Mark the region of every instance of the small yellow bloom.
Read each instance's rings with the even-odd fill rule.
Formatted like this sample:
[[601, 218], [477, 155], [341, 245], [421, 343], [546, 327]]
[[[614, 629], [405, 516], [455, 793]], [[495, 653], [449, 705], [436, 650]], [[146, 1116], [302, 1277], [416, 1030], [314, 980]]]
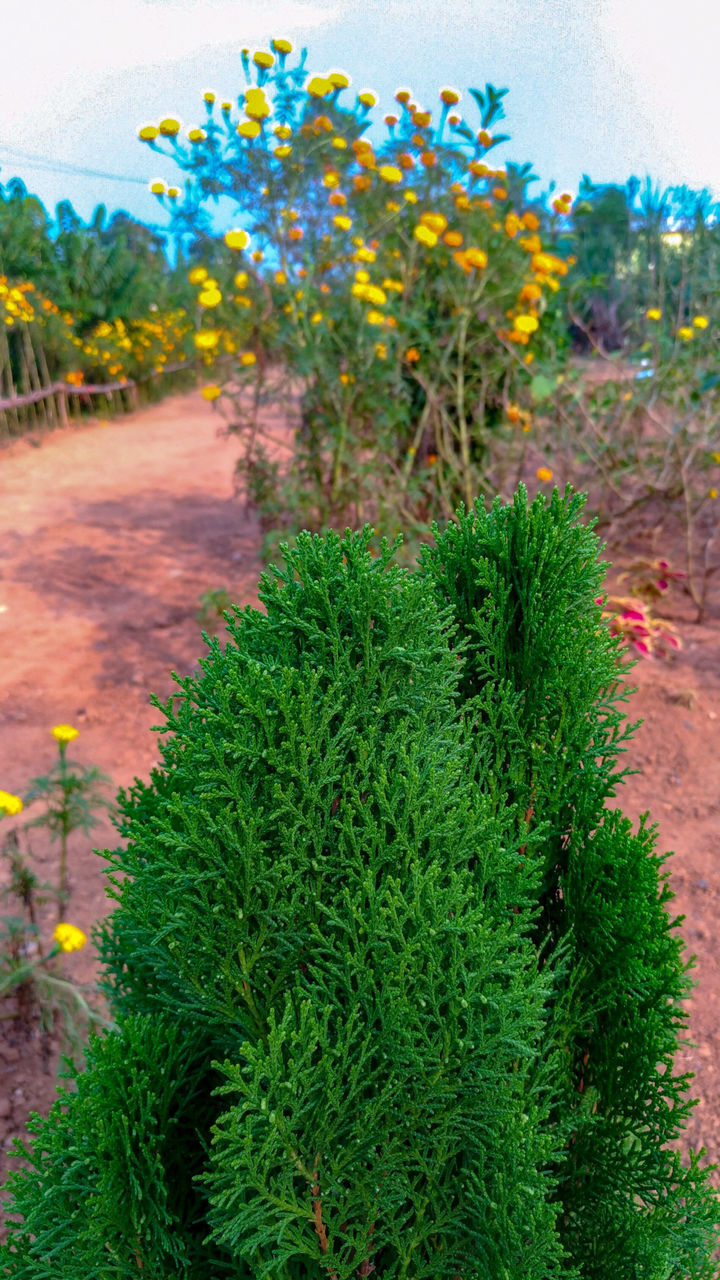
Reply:
[[69, 743], [79, 736], [79, 731], [72, 726], [67, 724], [61, 724], [53, 727], [51, 732], [53, 737], [60, 743]]
[[198, 298], [199, 305], [205, 308], [211, 308], [216, 306], [222, 301], [222, 295], [219, 289], [206, 289], [201, 292]]
[[152, 141], [159, 135], [159, 129], [154, 126], [144, 126], [139, 130], [138, 135], [139, 138], [144, 141]]
[[240, 271], [234, 277], [234, 284], [238, 289], [242, 289], [246, 287], [248, 283], [248, 276], [246, 272]]
[[377, 325], [384, 324], [385, 320], [385, 317], [383, 313], [374, 309], [367, 312], [366, 318], [368, 322], [373, 325]]
[[536, 331], [539, 326], [539, 322], [536, 316], [529, 314], [523, 314], [516, 317], [514, 323], [516, 329], [521, 333], [530, 334]]
[[553, 477], [553, 473], [552, 470], [546, 467], [540, 467], [537, 471], [537, 478], [542, 482], [546, 483], [551, 481]]
[[249, 366], [256, 363], [256, 355], [252, 352], [244, 352], [240, 354], [240, 361], [242, 365]]
[[433, 247], [437, 245], [438, 239], [438, 235], [426, 225], [420, 223], [414, 229], [414, 236], [419, 242], [429, 247]]
[[677, 336], [683, 340], [688, 341], [692, 339], [693, 335], [693, 331], [691, 327], [687, 326], [680, 327], [678, 330]]
[[364, 246], [359, 248], [354, 256], [355, 260], [367, 262], [371, 263], [375, 262], [377, 256], [375, 251]]
[[173, 118], [166, 118], [160, 122], [159, 126], [158, 126], [160, 134], [164, 136], [176, 136], [180, 129], [180, 125], [179, 121]]
[[194, 344], [198, 349], [205, 350], [210, 350], [214, 348], [218, 345], [220, 338], [219, 332], [214, 330], [204, 330], [194, 334]]
[[659, 321], [662, 315], [661, 310], [657, 308], [651, 308], [646, 311], [646, 319], [650, 320]]
[[273, 66], [275, 60], [272, 54], [266, 51], [258, 51], [254, 54], [253, 59], [254, 63], [259, 67], [268, 69]]
[[702, 315], [699, 315], [693, 318], [693, 326], [699, 329], [705, 329], [708, 325], [708, 318]]
[[412, 203], [417, 203], [418, 198], [416, 193], [413, 191], [404, 191], [404, 198], [407, 202]]
[[371, 91], [365, 91], [358, 94], [358, 101], [363, 105], [370, 107], [376, 106], [377, 99], [375, 94]]
[[292, 136], [292, 131], [290, 127], [286, 125], [278, 125], [273, 129], [274, 134], [281, 140], [286, 140]]
[[286, 55], [292, 51], [292, 46], [290, 42], [283, 39], [271, 40], [271, 48], [277, 53]]
[[268, 103], [263, 90], [259, 88], [251, 88], [245, 91], [245, 111], [247, 115], [253, 119], [260, 120], [266, 118], [270, 113], [270, 107]]
[[323, 97], [332, 92], [334, 87], [332, 83], [327, 77], [316, 76], [311, 78], [306, 87], [306, 92], [312, 96], [317, 97]]
[[216, 94], [212, 91], [206, 91], [203, 95], [204, 101], [210, 105], [214, 103], [216, 98]]
[[718, 491], [714, 488], [710, 488], [708, 491], [708, 497], [711, 499], [716, 499], [718, 495]]
[[200, 128], [194, 128], [188, 131], [188, 140], [195, 143], [205, 140], [206, 134], [204, 130]]
[[221, 394], [221, 388], [216, 385], [211, 385], [203, 388], [201, 393], [203, 398], [207, 401], [215, 401]]
[[345, 73], [335, 71], [329, 74], [328, 79], [333, 87], [343, 89], [349, 87], [350, 83], [350, 79]]
[[336, 149], [347, 149], [347, 140], [339, 136], [332, 139], [332, 146]]
[[440, 92], [440, 99], [447, 105], [454, 105], [459, 102], [460, 96], [458, 92], [451, 88], [443, 88]]
[[323, 315], [321, 311], [317, 311], [312, 314], [311, 319], [311, 324], [316, 324], [322, 322]]
[[420, 223], [425, 226], [438, 235], [444, 231], [448, 225], [447, 220], [444, 215], [438, 213], [428, 212], [421, 213]]
[[23, 808], [22, 800], [17, 796], [0, 789], [0, 812], [4, 812], [10, 815], [15, 815], [21, 812]]
[[254, 120], [246, 120], [237, 125], [237, 132], [239, 136], [252, 139], [258, 137], [261, 131], [260, 124]]
[[201, 265], [190, 270], [188, 274], [188, 281], [192, 284], [199, 284], [208, 278], [208, 272], [206, 268]]
[[378, 342], [375, 347], [375, 351], [377, 356], [382, 359], [387, 359], [387, 348], [386, 344]]
[[396, 183], [402, 181], [402, 170], [395, 166], [391, 165], [381, 165], [378, 171], [380, 178], [389, 183]]
[[69, 923], [61, 922], [56, 925], [53, 936], [60, 946], [63, 952], [72, 952], [81, 949], [85, 944], [87, 940], [86, 935], [79, 928]]
[[159, 180], [152, 182], [150, 188], [151, 193], [157, 195], [161, 195], [165, 193], [165, 183]]
[[274, 149], [274, 154], [277, 158], [284, 159], [291, 155], [292, 151], [292, 147], [289, 145], [283, 145]]
[[252, 260], [256, 262], [262, 262], [264, 255], [262, 250], [255, 250], [251, 255]]
[[249, 243], [250, 238], [247, 232], [241, 229], [233, 229], [226, 232], [224, 238], [227, 247], [234, 250], [241, 250], [246, 248]]

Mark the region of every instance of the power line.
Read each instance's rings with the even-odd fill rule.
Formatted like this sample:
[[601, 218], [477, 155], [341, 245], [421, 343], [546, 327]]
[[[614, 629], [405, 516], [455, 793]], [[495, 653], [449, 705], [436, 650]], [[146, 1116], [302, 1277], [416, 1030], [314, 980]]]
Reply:
[[135, 176], [113, 174], [53, 159], [24, 152], [0, 141], [0, 149], [4, 152], [9, 153], [5, 158], [5, 163], [14, 165], [19, 164], [25, 167], [38, 169], [42, 171], [77, 176], [91, 177], [106, 180], [137, 184], [148, 186], [149, 180]]

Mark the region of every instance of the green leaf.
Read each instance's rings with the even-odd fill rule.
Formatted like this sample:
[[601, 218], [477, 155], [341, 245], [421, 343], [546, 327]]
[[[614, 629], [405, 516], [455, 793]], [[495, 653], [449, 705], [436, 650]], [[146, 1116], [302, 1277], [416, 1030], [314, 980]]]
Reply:
[[553, 394], [555, 383], [544, 374], [537, 374], [532, 379], [530, 385], [530, 391], [534, 402], [539, 403], [549, 398]]

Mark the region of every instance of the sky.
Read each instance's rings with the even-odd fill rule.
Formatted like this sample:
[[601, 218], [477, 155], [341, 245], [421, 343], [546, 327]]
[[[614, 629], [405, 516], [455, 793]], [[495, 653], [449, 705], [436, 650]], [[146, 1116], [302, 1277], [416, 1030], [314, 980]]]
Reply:
[[[100, 202], [161, 227], [167, 219], [147, 188], [150, 180], [182, 181], [180, 171], [137, 141], [137, 128], [172, 114], [185, 128], [204, 122], [203, 91], [214, 88], [220, 98], [236, 99], [246, 87], [239, 49], [267, 49], [274, 36], [308, 48], [308, 70], [316, 75], [342, 69], [352, 82], [340, 101], [352, 105], [354, 92], [371, 89], [379, 95], [373, 139], [383, 138], [382, 116], [393, 109], [395, 90], [408, 86], [420, 108], [436, 110], [441, 86], [457, 88], [469, 124], [480, 127], [469, 87], [483, 88], [487, 82], [508, 89], [502, 128], [512, 139], [492, 153], [494, 163], [530, 161], [540, 181], [528, 190], [535, 199], [553, 183], [575, 194], [584, 173], [599, 184], [649, 176], [661, 187], [678, 184], [708, 189], [720, 200], [720, 146], [717, 141], [717, 51], [720, 46], [719, 0], [530, 0], [245, 0], [0, 0], [3, 64], [0, 79], [0, 184], [18, 175], [52, 214], [59, 200], [68, 198], [85, 220]], [[102, 176], [75, 173], [75, 169], [91, 170]]]

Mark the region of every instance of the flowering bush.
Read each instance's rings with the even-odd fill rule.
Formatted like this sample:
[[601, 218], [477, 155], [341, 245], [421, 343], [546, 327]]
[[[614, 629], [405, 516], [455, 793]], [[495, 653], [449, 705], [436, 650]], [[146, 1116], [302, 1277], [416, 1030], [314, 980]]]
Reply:
[[194, 227], [205, 200], [222, 196], [232, 199], [245, 224], [227, 233], [224, 241], [239, 263], [233, 282], [196, 271], [199, 305], [207, 311], [207, 342], [215, 331], [215, 308], [231, 300], [247, 344], [227, 392], [228, 414], [246, 444], [241, 466], [250, 477], [268, 468], [275, 485], [281, 478], [265, 452], [256, 417], [248, 418], [235, 392], [250, 383], [265, 388], [270, 355], [301, 390], [302, 418], [295, 440], [295, 465], [285, 480], [281, 501], [292, 522], [317, 527], [350, 515], [412, 525], [430, 511], [450, 514], [458, 501], [495, 488], [506, 456], [495, 445], [515, 438], [513, 411], [529, 413], [530, 366], [542, 347], [542, 314], [568, 268], [563, 258], [547, 251], [539, 234], [541, 219], [525, 198], [530, 166], [493, 167], [489, 153], [507, 137], [497, 132], [505, 90], [470, 91], [477, 118], [472, 128], [459, 112], [459, 92], [442, 88], [437, 121], [402, 89], [396, 94], [397, 112], [386, 116], [387, 138], [376, 147], [366, 136], [376, 98], [370, 91], [359, 92], [352, 107], [339, 102], [350, 83], [345, 73], [306, 74], [306, 53], [291, 67], [288, 41], [272, 41], [272, 51], [242, 52], [247, 88], [236, 102], [205, 93], [205, 121], [183, 133], [173, 116], [140, 129], [141, 140], [186, 171], [185, 198], [159, 180], [152, 187], [170, 210], [175, 228]]

